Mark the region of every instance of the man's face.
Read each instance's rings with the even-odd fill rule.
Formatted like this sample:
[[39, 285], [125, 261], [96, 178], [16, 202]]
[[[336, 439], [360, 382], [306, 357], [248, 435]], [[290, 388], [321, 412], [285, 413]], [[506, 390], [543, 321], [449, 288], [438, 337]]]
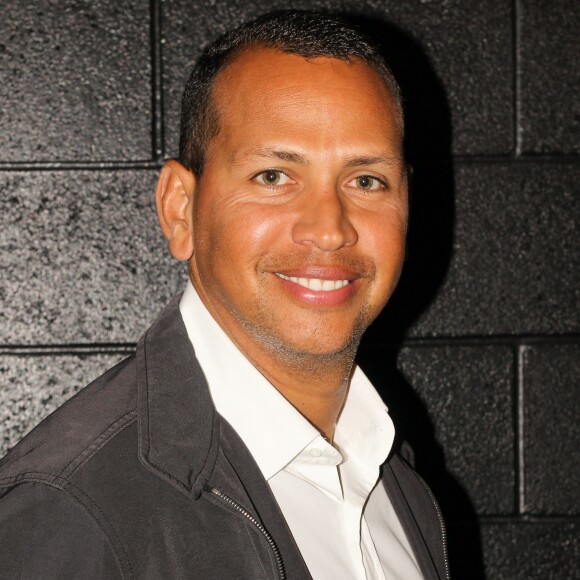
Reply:
[[392, 98], [376, 73], [364, 63], [325, 58], [308, 59], [256, 47], [241, 54], [221, 72], [214, 84], [213, 96], [218, 112], [220, 133], [208, 146], [203, 172], [195, 187], [193, 206], [194, 252], [190, 265], [191, 279], [208, 309], [243, 350], [254, 348], [297, 354], [331, 355], [357, 344], [362, 332], [380, 312], [396, 285], [403, 261], [407, 215], [407, 186]]

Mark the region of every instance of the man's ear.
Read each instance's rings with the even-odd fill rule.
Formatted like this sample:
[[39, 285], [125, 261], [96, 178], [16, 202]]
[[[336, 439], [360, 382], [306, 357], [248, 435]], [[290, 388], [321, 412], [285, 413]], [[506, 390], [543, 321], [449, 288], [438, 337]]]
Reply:
[[163, 233], [168, 242], [170, 252], [177, 260], [188, 260], [193, 254], [193, 234], [192, 211], [193, 196], [196, 182], [193, 173], [175, 160], [169, 160], [164, 165], [160, 173], [155, 193], [156, 208], [160, 225]]

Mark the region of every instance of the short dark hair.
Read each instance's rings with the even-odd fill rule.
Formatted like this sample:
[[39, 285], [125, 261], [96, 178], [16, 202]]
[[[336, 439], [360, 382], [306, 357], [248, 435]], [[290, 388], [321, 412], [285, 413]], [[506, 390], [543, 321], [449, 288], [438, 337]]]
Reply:
[[401, 92], [398, 84], [374, 43], [355, 25], [338, 16], [313, 10], [280, 10], [265, 14], [221, 36], [205, 48], [192, 71], [185, 88], [182, 100], [179, 155], [179, 162], [199, 177], [203, 170], [206, 149], [211, 139], [219, 134], [219, 120], [217, 110], [211, 96], [213, 82], [218, 74], [242, 49], [252, 46], [272, 48], [284, 53], [296, 54], [305, 58], [330, 57], [349, 62], [354, 58], [360, 59], [373, 68], [383, 79], [393, 99], [402, 140], [403, 134], [403, 117]]

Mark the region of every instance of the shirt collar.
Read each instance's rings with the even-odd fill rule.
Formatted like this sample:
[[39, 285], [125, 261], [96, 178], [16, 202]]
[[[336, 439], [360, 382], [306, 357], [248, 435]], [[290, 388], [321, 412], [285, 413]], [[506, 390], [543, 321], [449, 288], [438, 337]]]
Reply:
[[369, 380], [360, 368], [356, 365], [351, 381], [348, 396], [336, 427], [334, 442], [338, 449], [350, 456], [355, 457], [363, 463], [374, 467], [382, 465], [390, 452], [394, 439], [395, 432], [393, 423], [388, 413], [388, 409]]
[[[189, 281], [180, 303], [180, 310], [199, 363], [206, 377], [216, 409], [238, 433], [252, 454], [267, 481], [296, 458], [299, 463], [308, 455], [309, 447], [321, 434], [310, 424], [249, 361], [231, 340], [207, 310]], [[336, 428], [335, 444], [344, 457], [357, 457], [357, 462], [374, 470], [385, 461], [394, 440], [394, 428], [386, 407], [369, 380], [357, 365], [354, 370], [347, 398]]]

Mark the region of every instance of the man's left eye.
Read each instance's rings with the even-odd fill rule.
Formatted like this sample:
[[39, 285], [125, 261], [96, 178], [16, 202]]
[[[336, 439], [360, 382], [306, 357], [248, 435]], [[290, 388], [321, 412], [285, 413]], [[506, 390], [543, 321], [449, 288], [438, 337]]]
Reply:
[[369, 175], [360, 175], [349, 182], [348, 185], [367, 191], [378, 190], [386, 186], [383, 182], [377, 178]]
[[269, 169], [258, 174], [254, 177], [258, 182], [264, 185], [271, 186], [279, 186], [287, 184], [291, 182], [290, 178], [286, 174], [279, 170]]

